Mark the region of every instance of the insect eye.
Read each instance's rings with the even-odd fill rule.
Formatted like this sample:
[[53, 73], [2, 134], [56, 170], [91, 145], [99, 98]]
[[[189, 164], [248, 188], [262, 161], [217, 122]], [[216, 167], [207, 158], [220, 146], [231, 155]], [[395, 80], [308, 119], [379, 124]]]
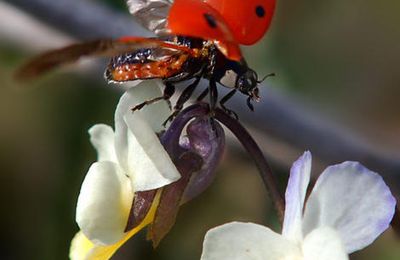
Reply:
[[253, 80], [252, 79], [247, 77], [246, 79], [245, 77], [245, 86], [247, 87], [251, 87], [253, 84]]
[[255, 87], [256, 87], [257, 83], [257, 80], [254, 73], [252, 71], [248, 71], [241, 76], [239, 80], [239, 88], [243, 90], [244, 91], [249, 91]]

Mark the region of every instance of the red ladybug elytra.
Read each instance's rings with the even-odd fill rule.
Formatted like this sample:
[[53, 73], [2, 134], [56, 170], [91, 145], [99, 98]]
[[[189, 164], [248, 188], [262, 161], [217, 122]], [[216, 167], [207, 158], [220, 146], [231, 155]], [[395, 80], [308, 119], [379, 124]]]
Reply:
[[221, 42], [225, 45], [231, 45], [232, 50], [227, 52], [222, 48], [219, 49], [229, 58], [235, 60], [240, 60], [241, 56], [238, 44], [249, 45], [256, 43], [265, 33], [270, 25], [275, 8], [276, 0], [200, 0], [175, 0], [169, 13], [167, 25], [173, 34], [197, 37], [209, 40]]
[[37, 76], [60, 65], [75, 61], [84, 56], [103, 56], [112, 57], [105, 73], [108, 82], [117, 82], [138, 81], [157, 78], [165, 83], [164, 95], [145, 102], [134, 107], [133, 110], [139, 109], [145, 105], [163, 99], [168, 100], [174, 92], [175, 83], [195, 79], [182, 93], [175, 106], [174, 116], [181, 110], [185, 102], [189, 99], [201, 78], [209, 79], [209, 87], [200, 95], [199, 100], [209, 93], [211, 108], [215, 107], [218, 99], [217, 88], [218, 83], [233, 90], [220, 100], [221, 107], [235, 115], [232, 111], [225, 108], [224, 103], [238, 91], [248, 96], [247, 101], [249, 108], [253, 110], [251, 100], [259, 101], [258, 86], [259, 81], [256, 73], [248, 67], [240, 52], [239, 44], [248, 45], [255, 43], [263, 36], [270, 25], [275, 8], [276, 0], [174, 0], [128, 0], [127, 4], [131, 12], [138, 22], [160, 36], [156, 38], [124, 37], [116, 40], [105, 39], [71, 45], [64, 48], [45, 53], [33, 59], [19, 70], [19, 77], [23, 79]]
[[269, 27], [275, 10], [276, 0], [235, 0], [231, 1], [209, 0], [204, 1], [221, 14], [234, 35], [235, 40], [240, 44], [246, 45], [250, 45], [255, 43], [262, 38]]

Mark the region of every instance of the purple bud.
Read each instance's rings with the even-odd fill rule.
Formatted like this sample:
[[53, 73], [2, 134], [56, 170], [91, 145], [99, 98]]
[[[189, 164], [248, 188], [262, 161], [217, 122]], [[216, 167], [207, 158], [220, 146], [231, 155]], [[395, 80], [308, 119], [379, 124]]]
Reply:
[[216, 174], [216, 169], [222, 157], [225, 144], [225, 135], [222, 127], [217, 121], [206, 117], [197, 118], [190, 123], [187, 127], [187, 133], [188, 143], [184, 146], [189, 146], [190, 151], [196, 153], [204, 160], [201, 169], [198, 171], [193, 173], [187, 186], [181, 202], [184, 203], [192, 199], [202, 193], [212, 182]]
[[[162, 188], [159, 203], [156, 210], [155, 217], [148, 231], [148, 238], [152, 240], [156, 247], [163, 237], [167, 234], [174, 224], [180, 205], [192, 199], [202, 193], [212, 182], [216, 174], [215, 170], [222, 157], [225, 143], [225, 135], [223, 129], [219, 123], [211, 117], [207, 105], [203, 104], [198, 104], [189, 107], [182, 111], [174, 120], [169, 127], [160, 137], [160, 141], [176, 166], [181, 175], [179, 180]], [[153, 202], [156, 190], [151, 191], [136, 193], [127, 227], [127, 230], [131, 229], [139, 224], [144, 218], [148, 212]], [[182, 131], [186, 127], [187, 136], [182, 136]]]

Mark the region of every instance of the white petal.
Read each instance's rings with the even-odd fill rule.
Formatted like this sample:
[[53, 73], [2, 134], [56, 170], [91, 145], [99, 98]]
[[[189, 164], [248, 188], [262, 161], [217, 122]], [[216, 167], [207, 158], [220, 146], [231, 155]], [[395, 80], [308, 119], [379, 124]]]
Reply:
[[285, 195], [285, 213], [282, 232], [282, 235], [290, 239], [298, 242], [302, 240], [302, 216], [304, 204], [305, 197], [310, 178], [311, 166], [312, 158], [310, 152], [305, 152], [297, 161], [293, 163], [290, 173], [288, 184]]
[[347, 254], [365, 247], [374, 241], [383, 231], [387, 229], [394, 213], [395, 204], [395, 200], [381, 176], [369, 170], [357, 162], [344, 162], [344, 163], [328, 167], [321, 175], [318, 179], [307, 203], [304, 215], [303, 224], [303, 230], [306, 234], [318, 227], [329, 226], [335, 229], [339, 234], [344, 244]]
[[98, 161], [109, 161], [116, 162], [116, 156], [114, 146], [114, 131], [110, 126], [102, 124], [97, 124], [92, 127], [88, 131], [90, 135], [90, 140], [92, 144], [97, 151], [98, 157]]
[[134, 113], [127, 113], [125, 120], [129, 128], [128, 137], [128, 165], [129, 171], [126, 172], [129, 176], [132, 182], [132, 186], [135, 191], [141, 191], [155, 189], [171, 183], [179, 179], [180, 175], [171, 159], [161, 144], [157, 136], [142, 117], [138, 114]]
[[[143, 102], [162, 95], [162, 94], [157, 83], [152, 81], [144, 82], [138, 86], [128, 89], [122, 96], [117, 106], [115, 113], [115, 148], [117, 157], [120, 164], [125, 170], [128, 166], [128, 149], [127, 145], [128, 139], [128, 129], [124, 117], [128, 114], [132, 114], [131, 110], [134, 106]], [[162, 130], [162, 123], [166, 120], [170, 113], [168, 106], [165, 101], [161, 101], [144, 107], [139, 111], [135, 111], [134, 114], [140, 114], [150, 125], [154, 132], [158, 132]]]
[[129, 179], [121, 172], [117, 164], [110, 162], [97, 162], [92, 165], [89, 170], [82, 185], [77, 204], [76, 220], [80, 228], [87, 238], [91, 240], [94, 244], [105, 245], [112, 244], [120, 240], [124, 235], [124, 231], [128, 218], [133, 198], [133, 193], [131, 188]]
[[[122, 118], [128, 113], [132, 113], [131, 109], [135, 106], [145, 101], [153, 99], [153, 98], [162, 96], [162, 93], [160, 89], [160, 82], [156, 80], [149, 81], [145, 81], [141, 82], [138, 86], [133, 87], [127, 90], [121, 97], [116, 109], [115, 118], [115, 125], [116, 129], [119, 123], [123, 123]], [[139, 114], [147, 120], [154, 132], [158, 132], [164, 129], [162, 123], [167, 119], [171, 112], [166, 101], [163, 100], [158, 102], [145, 106], [141, 109], [134, 112]]]
[[313, 230], [311, 233], [306, 236], [302, 247], [303, 249], [304, 259], [309, 260], [344, 260], [349, 259], [346, 253], [343, 245], [339, 235], [336, 231], [330, 228], [326, 227]]
[[207, 232], [203, 245], [202, 260], [222, 260], [226, 259], [233, 260], [242, 260], [246, 259], [259, 260], [266, 260], [301, 259], [301, 250], [297, 245], [266, 227], [251, 223], [232, 222], [212, 229]]

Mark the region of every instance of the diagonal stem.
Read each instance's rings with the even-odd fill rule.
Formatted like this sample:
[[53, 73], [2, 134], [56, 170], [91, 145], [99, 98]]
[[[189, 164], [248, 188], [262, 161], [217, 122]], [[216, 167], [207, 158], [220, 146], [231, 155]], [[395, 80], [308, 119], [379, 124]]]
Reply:
[[[235, 119], [219, 108], [215, 108], [213, 112], [214, 118], [226, 126], [238, 139], [254, 160], [264, 183], [271, 196], [274, 205], [277, 211], [279, 219], [283, 224], [284, 208], [284, 200], [278, 189], [276, 180], [269, 165], [257, 144], [244, 127]], [[176, 146], [179, 144], [166, 144], [172, 140], [179, 140], [178, 136], [179, 136], [182, 129], [191, 118], [205, 116], [209, 114], [209, 106], [205, 103], [199, 103], [190, 106], [180, 113], [172, 123], [167, 132], [163, 135], [162, 139], [165, 145]], [[171, 137], [175, 135], [175, 139]]]
[[285, 207], [283, 198], [278, 189], [276, 179], [273, 174], [271, 169], [262, 152], [255, 141], [247, 131], [238, 121], [227, 114], [222, 110], [216, 107], [215, 111], [215, 118], [229, 129], [238, 139], [244, 147], [254, 160], [265, 185], [270, 194], [274, 205], [276, 209], [281, 223], [283, 223], [284, 213], [284, 207]]

